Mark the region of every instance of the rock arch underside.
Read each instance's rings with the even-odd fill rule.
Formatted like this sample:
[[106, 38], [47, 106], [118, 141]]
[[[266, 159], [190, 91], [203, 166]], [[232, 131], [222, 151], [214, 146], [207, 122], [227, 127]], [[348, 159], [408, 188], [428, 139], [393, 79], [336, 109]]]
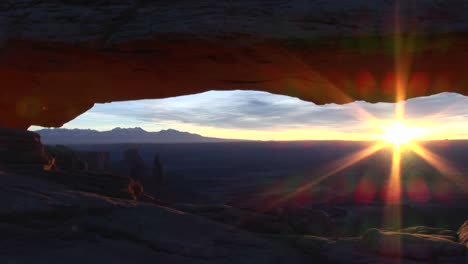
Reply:
[[195, 93], [211, 90], [253, 89], [294, 96], [319, 104], [330, 103], [346, 103], [358, 100], [373, 102], [396, 100], [395, 87], [398, 79], [406, 88], [406, 98], [422, 96], [448, 91], [468, 95], [468, 4], [463, 1], [418, 0], [401, 2], [380, 0], [372, 1], [283, 1], [279, 0], [259, 1], [222, 1], [217, 0], [191, 1], [42, 0], [12, 0], [0, 2], [0, 127], [26, 128], [31, 125], [60, 126], [92, 107], [94, 103], [140, 99], [161, 98]]

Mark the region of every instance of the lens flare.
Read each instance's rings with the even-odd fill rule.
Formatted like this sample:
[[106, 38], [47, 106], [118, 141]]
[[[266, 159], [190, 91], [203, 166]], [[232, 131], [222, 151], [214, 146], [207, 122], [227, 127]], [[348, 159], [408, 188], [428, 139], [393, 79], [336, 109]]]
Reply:
[[[392, 120], [381, 120], [357, 105], [350, 114], [354, 115], [359, 119], [380, 130], [375, 136], [378, 140], [365, 148], [342, 158], [314, 171], [311, 177], [289, 192], [261, 205], [265, 212], [296, 198], [300, 201], [314, 199], [310, 194], [320, 183], [346, 169], [386, 147], [392, 146], [392, 161], [387, 182], [382, 191], [384, 204], [383, 217], [383, 226], [395, 230], [401, 229], [402, 219], [403, 190], [411, 201], [419, 203], [429, 202], [432, 198], [442, 201], [452, 198], [453, 191], [448, 183], [444, 180], [431, 186], [421, 178], [413, 178], [407, 186], [402, 186], [402, 174], [401, 170], [403, 150], [407, 150], [421, 157], [440, 172], [442, 176], [457, 184], [464, 192], [468, 192], [468, 180], [459, 173], [449, 162], [438, 155], [428, 150], [420, 141], [430, 132], [428, 128], [419, 128], [406, 125], [412, 121], [405, 118], [405, 100], [407, 96], [423, 95], [432, 86], [451, 85], [450, 80], [442, 75], [437, 77], [432, 85], [428, 76], [420, 72], [411, 72], [415, 42], [410, 32], [402, 34], [400, 30], [400, 10], [399, 1], [396, 1], [395, 8], [394, 42], [392, 47], [394, 52], [394, 70], [390, 72], [379, 80], [371, 71], [365, 69], [358, 71], [355, 83], [356, 94], [363, 95], [371, 94], [379, 88], [384, 95], [395, 96], [395, 112]], [[303, 63], [299, 56], [296, 63], [302, 66], [303, 71], [297, 73], [302, 81], [294, 85], [298, 92], [306, 93], [312, 84], [321, 88], [328, 93], [323, 95], [323, 102], [339, 102], [344, 103], [356, 101], [349, 95], [344, 93], [340, 86], [347, 85], [349, 78], [334, 78], [342, 80], [334, 83], [324, 75], [311, 68], [310, 64]], [[361, 178], [353, 194], [355, 201], [362, 204], [369, 204], [374, 200], [378, 190], [374, 183], [366, 178]], [[396, 238], [388, 247], [394, 248], [397, 253], [401, 250], [402, 242]], [[436, 118], [437, 114], [427, 120]]]
[[397, 148], [403, 145], [407, 145], [411, 143], [411, 141], [416, 139], [420, 137], [421, 135], [420, 129], [416, 128], [412, 128], [405, 125], [402, 120], [396, 120], [393, 125], [388, 127], [384, 127], [384, 133], [380, 136], [385, 142], [393, 144]]

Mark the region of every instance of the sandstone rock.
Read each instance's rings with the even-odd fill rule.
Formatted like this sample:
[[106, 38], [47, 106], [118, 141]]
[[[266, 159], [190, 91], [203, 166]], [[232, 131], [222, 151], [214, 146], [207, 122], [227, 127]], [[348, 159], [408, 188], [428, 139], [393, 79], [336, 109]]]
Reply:
[[362, 237], [362, 244], [365, 248], [365, 249], [377, 254], [389, 257], [414, 259], [419, 260], [426, 260], [435, 259], [448, 256], [452, 257], [457, 256], [463, 256], [466, 251], [465, 247], [462, 245], [453, 241], [436, 236], [395, 232], [383, 231], [376, 229], [369, 229]]
[[225, 1], [208, 0], [201, 3], [189, 1], [162, 2], [158, 1], [43, 1], [25, 0], [0, 2], [0, 41], [4, 56], [0, 62], [0, 78], [4, 81], [0, 95], [0, 125], [27, 129], [29, 125], [60, 126], [91, 108], [94, 103], [116, 101], [168, 97], [203, 92], [209, 90], [253, 89], [294, 96], [317, 103], [347, 103], [354, 100], [381, 101], [395, 101], [395, 82], [394, 51], [395, 30], [393, 21], [397, 11], [402, 36], [418, 44], [418, 48], [400, 51], [413, 59], [406, 95], [411, 97], [428, 95], [448, 91], [468, 94], [465, 63], [468, 59], [467, 18], [468, 9], [462, 1], [400, 1], [397, 6], [394, 1], [376, 0], [371, 3], [354, 0], [331, 2], [292, 0], [286, 3], [282, 0], [260, 1]]
[[234, 225], [251, 232], [258, 233], [283, 234], [294, 234], [295, 230], [287, 223], [274, 218], [272, 219], [267, 216], [258, 215], [252, 216], [247, 215], [246, 217], [240, 219], [240, 222], [234, 223]]
[[45, 148], [46, 153], [55, 158], [55, 163], [58, 169], [66, 170], [89, 171], [100, 173], [105, 173], [111, 171], [110, 157], [108, 152], [86, 151], [76, 151], [64, 145], [54, 145], [56, 146], [47, 145]]
[[311, 235], [326, 235], [331, 232], [335, 225], [334, 221], [325, 211], [313, 209], [311, 210], [286, 209], [279, 215], [282, 219], [291, 225], [296, 234]]
[[50, 160], [48, 156], [44, 153], [44, 149], [41, 143], [39, 135], [33, 132], [6, 128], [0, 128], [0, 166], [5, 167], [34, 167], [40, 169], [49, 164]]
[[111, 166], [110, 157], [108, 152], [88, 151], [79, 151], [78, 150], [77, 155], [79, 159], [80, 160], [86, 164], [86, 170], [91, 171], [102, 173], [111, 171]]
[[318, 210], [310, 210], [300, 213], [299, 210], [285, 210], [281, 213], [259, 212], [241, 209], [225, 205], [209, 205], [180, 204], [176, 206], [179, 210], [199, 215], [224, 223], [236, 226], [249, 231], [257, 233], [289, 235], [321, 235], [328, 234], [333, 227], [333, 220], [324, 211]]
[[51, 182], [45, 173], [10, 174], [0, 172], [2, 180], [2, 192], [0, 192], [0, 230], [4, 236], [0, 243], [0, 263], [20, 263], [24, 264], [49, 263], [87, 263], [94, 264], [106, 262], [113, 263], [179, 263], [183, 264], [194, 263], [219, 263], [223, 264], [246, 263], [307, 263], [311, 262], [302, 252], [253, 234], [197, 216], [169, 208], [125, 199], [111, 197], [97, 193], [76, 190], [66, 185]]
[[333, 241], [323, 237], [304, 235], [263, 235], [269, 238], [286, 242], [294, 247], [299, 249], [307, 253], [321, 256], [325, 255], [325, 251], [329, 249], [326, 248], [331, 245]]
[[[370, 229], [368, 235], [380, 238], [369, 241], [363, 241], [368, 238], [349, 237], [351, 238], [337, 238], [327, 245], [322, 252], [331, 263], [348, 264], [359, 264], [363, 263], [370, 264], [420, 264], [424, 263], [457, 264], [465, 264], [467, 259], [460, 244], [448, 240], [435, 242], [429, 235], [415, 235], [417, 240], [414, 240], [414, 235], [406, 233], [385, 232], [375, 229]], [[444, 244], [449, 243], [444, 246], [435, 246], [436, 250], [427, 244], [440, 243]], [[401, 237], [392, 241], [389, 241], [389, 236], [394, 234]], [[382, 239], [388, 244], [381, 245]], [[385, 238], [379, 237], [384, 233]], [[397, 246], [400, 241], [401, 249]], [[407, 235], [411, 236], [410, 240], [407, 236]]]
[[288, 223], [283, 221], [277, 217], [265, 214], [240, 209], [225, 205], [207, 204], [209, 205], [182, 204], [178, 204], [174, 207], [182, 211], [187, 212], [206, 217], [213, 220], [241, 228], [242, 229], [255, 233], [278, 234], [290, 234], [294, 233], [293, 229]]
[[48, 155], [52, 156], [55, 160], [55, 164], [58, 169], [65, 170], [85, 170], [86, 166], [83, 162], [79, 160], [77, 152], [66, 146], [62, 145], [58, 145], [54, 146], [46, 146], [45, 151]]
[[140, 155], [138, 150], [136, 149], [127, 149], [124, 153], [123, 161], [126, 168], [127, 177], [128, 176], [135, 180], [142, 181], [145, 176], [145, 165], [143, 160]]
[[449, 230], [441, 228], [437, 228], [424, 226], [417, 226], [413, 227], [409, 227], [401, 230], [399, 231], [403, 233], [420, 234], [436, 236], [443, 238], [448, 239], [455, 242], [458, 240], [456, 231]]
[[[326, 259], [329, 263], [340, 264], [410, 264], [418, 264], [427, 263], [427, 261], [422, 260], [415, 260], [403, 258], [398, 258], [375, 254], [364, 249], [360, 245], [362, 240], [352, 237], [354, 238], [341, 238], [331, 243], [325, 248], [324, 252]], [[450, 262], [453, 264], [457, 263], [462, 263], [457, 260]]]
[[129, 177], [138, 182], [142, 184], [146, 195], [153, 197], [157, 197], [159, 194], [159, 190], [163, 180], [163, 169], [159, 159], [159, 155], [156, 155], [152, 165], [148, 170], [146, 165], [144, 161], [141, 157], [138, 149], [131, 148], [124, 151], [123, 158], [120, 163], [121, 171], [117, 172], [118, 174]]
[[136, 181], [131, 178], [129, 178], [129, 183], [127, 188], [128, 192], [133, 198], [135, 200], [141, 200], [144, 196], [144, 189], [142, 184], [138, 181]]
[[160, 185], [163, 183], [164, 175], [163, 167], [158, 154], [156, 154], [153, 161], [153, 177], [156, 184]]
[[468, 249], [468, 220], [466, 221], [465, 221], [463, 225], [459, 228], [458, 233], [460, 243], [464, 244]]

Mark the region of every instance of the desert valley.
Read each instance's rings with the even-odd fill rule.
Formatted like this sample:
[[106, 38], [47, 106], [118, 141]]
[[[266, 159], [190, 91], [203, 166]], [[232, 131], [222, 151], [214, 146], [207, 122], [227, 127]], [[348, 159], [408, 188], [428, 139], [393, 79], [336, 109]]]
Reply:
[[[445, 175], [409, 150], [402, 154], [402, 199], [398, 207], [399, 219], [388, 213], [389, 207], [385, 198], [385, 188], [388, 184], [392, 155], [389, 147], [346, 167], [346, 158], [368, 147], [373, 142], [332, 141], [262, 142], [250, 141], [234, 142], [91, 144], [46, 145], [44, 153], [36, 134], [3, 131], [18, 139], [5, 147], [1, 157], [16, 155], [2, 172], [3, 184], [2, 227], [8, 236], [2, 243], [2, 260], [18, 263], [61, 263], [65, 257], [76, 256], [76, 263], [100, 259], [119, 264], [137, 260], [141, 263], [239, 263], [246, 259], [260, 263], [282, 262], [307, 263], [312, 259], [320, 263], [397, 263], [426, 263], [435, 259], [438, 263], [466, 263], [467, 226], [468, 213], [465, 175]], [[427, 148], [450, 161], [452, 166], [462, 171], [467, 170], [464, 158], [468, 150], [468, 141], [434, 141], [423, 143]], [[130, 176], [138, 181], [143, 191], [138, 194], [130, 190]], [[53, 169], [41, 171], [46, 159], [52, 155], [55, 160]], [[395, 238], [401, 239], [401, 245], [395, 245]], [[34, 254], [23, 256], [24, 249]], [[115, 250], [125, 251], [116, 255]], [[153, 163], [156, 155], [159, 163]], [[317, 180], [328, 173], [328, 177]]]

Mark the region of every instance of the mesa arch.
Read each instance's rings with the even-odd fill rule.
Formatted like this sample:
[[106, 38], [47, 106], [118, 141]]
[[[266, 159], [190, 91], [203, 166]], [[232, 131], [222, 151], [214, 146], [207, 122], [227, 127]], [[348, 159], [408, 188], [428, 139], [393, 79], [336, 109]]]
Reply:
[[0, 5], [0, 81], [0, 126], [25, 129], [31, 125], [59, 126], [91, 108], [94, 103], [167, 97], [201, 92], [209, 90], [253, 89], [294, 96], [317, 103], [346, 103], [356, 100], [377, 101], [395, 101], [396, 76], [402, 76], [407, 98], [448, 91], [468, 94], [468, 6], [459, 1], [416, 0], [412, 1], [368, 1], [346, 0], [336, 4], [295, 0], [291, 1], [272, 0], [256, 1], [149, 1], [135, 0], [126, 2], [111, 0], [88, 1], [84, 0], [25, 0], [21, 1], [3, 1]]

